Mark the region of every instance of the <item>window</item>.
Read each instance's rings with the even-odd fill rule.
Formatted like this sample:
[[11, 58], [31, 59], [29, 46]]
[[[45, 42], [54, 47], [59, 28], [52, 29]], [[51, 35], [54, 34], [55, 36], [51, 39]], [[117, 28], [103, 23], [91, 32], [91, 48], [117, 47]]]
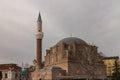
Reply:
[[51, 61], [53, 64], [54, 60], [53, 57], [51, 57]]
[[18, 76], [17, 72], [15, 75], [15, 78], [19, 77]]
[[5, 73], [5, 78], [8, 78], [7, 73]]
[[0, 80], [2, 77], [2, 72], [0, 70]]
[[109, 65], [111, 65], [110, 61], [108, 64]]

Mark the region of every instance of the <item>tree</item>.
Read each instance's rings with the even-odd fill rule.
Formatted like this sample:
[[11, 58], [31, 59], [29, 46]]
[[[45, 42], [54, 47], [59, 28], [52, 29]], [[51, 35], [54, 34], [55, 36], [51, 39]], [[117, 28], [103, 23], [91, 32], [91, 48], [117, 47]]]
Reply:
[[83, 71], [89, 75], [89, 79], [94, 80], [97, 78], [97, 74], [96, 74], [99, 68], [97, 67], [103, 65], [104, 65], [102, 61], [103, 57], [103, 56], [100, 55], [97, 51], [97, 47], [93, 45], [94, 46], [90, 45], [86, 45], [88, 46], [82, 46], [82, 48], [78, 50], [80, 51], [77, 53], [80, 53], [76, 55], [79, 57], [77, 57], [79, 62], [77, 63], [80, 63], [78, 67], [80, 67], [81, 65], [82, 71]]
[[113, 71], [112, 78], [116, 80], [120, 80], [120, 66], [117, 60], [116, 59], [113, 67]]

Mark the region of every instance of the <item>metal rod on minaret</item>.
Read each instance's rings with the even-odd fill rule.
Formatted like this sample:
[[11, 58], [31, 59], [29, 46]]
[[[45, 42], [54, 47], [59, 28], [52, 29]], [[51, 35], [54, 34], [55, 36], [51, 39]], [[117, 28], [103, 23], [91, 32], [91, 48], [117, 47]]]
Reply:
[[36, 51], [36, 56], [37, 64], [37, 68], [39, 68], [40, 70], [42, 63], [42, 41], [43, 37], [42, 26], [42, 22], [40, 12], [38, 18], [37, 23], [37, 27], [36, 38], [37, 44], [36, 48], [37, 46]]

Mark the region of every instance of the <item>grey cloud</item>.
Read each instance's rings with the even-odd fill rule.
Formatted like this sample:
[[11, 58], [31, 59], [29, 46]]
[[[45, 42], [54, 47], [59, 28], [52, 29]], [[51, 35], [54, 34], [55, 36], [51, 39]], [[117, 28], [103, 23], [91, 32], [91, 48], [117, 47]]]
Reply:
[[119, 6], [120, 2], [119, 0], [67, 0], [63, 0], [65, 1], [59, 0], [22, 0], [15, 2], [17, 0], [6, 1], [8, 0], [1, 0], [0, 3], [1, 7], [0, 8], [0, 36], [1, 36], [0, 47], [1, 51], [0, 52], [0, 58], [3, 60], [0, 60], [1, 64], [4, 60], [11, 62], [17, 60], [19, 60], [15, 62], [21, 62], [23, 61], [28, 62], [31, 64], [33, 59], [35, 58], [35, 52], [36, 42], [35, 38], [36, 22], [38, 15], [39, 9], [41, 12], [43, 23], [43, 31], [45, 35], [43, 41], [43, 51], [44, 55], [43, 56], [45, 55], [45, 50], [50, 47], [54, 45], [60, 40], [65, 37], [67, 37], [71, 33], [75, 36], [81, 38], [87, 42], [92, 44], [92, 43], [96, 44], [99, 48], [99, 51], [101, 51], [106, 55], [108, 56], [119, 55], [120, 43], [120, 38], [118, 37], [120, 26], [119, 22], [120, 18], [119, 14], [120, 14]]

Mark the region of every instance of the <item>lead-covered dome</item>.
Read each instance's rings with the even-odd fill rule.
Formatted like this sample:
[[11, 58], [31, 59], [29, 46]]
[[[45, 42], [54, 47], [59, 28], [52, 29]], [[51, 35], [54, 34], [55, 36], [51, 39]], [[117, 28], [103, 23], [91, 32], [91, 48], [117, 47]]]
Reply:
[[73, 37], [67, 37], [69, 38], [65, 38], [59, 41], [56, 45], [60, 45], [62, 43], [69, 44], [67, 45], [74, 43], [74, 42], [78, 44], [87, 44], [85, 41], [79, 38]]

